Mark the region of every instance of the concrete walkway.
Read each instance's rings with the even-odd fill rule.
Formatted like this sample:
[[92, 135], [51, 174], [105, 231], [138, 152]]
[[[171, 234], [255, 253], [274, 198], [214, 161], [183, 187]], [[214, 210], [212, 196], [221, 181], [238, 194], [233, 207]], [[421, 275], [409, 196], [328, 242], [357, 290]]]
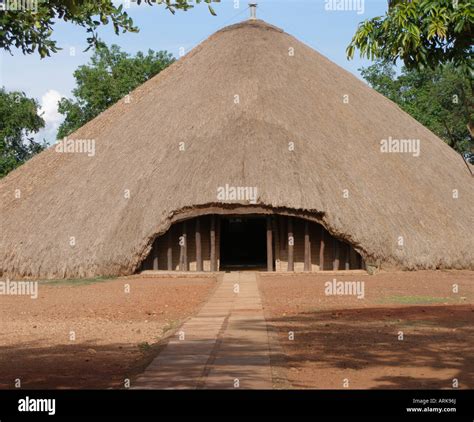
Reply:
[[233, 272], [225, 274], [223, 280], [213, 295], [196, 316], [184, 323], [162, 351], [134, 383], [132, 388], [147, 389], [194, 389], [198, 388], [215, 389], [272, 389], [272, 377], [268, 335], [255, 273], [249, 272]]

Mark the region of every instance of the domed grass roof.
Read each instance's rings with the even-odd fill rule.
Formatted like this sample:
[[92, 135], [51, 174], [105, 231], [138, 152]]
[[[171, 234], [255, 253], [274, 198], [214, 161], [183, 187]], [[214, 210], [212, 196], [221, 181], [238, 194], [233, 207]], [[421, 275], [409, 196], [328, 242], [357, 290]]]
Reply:
[[[11, 277], [73, 277], [133, 274], [148, 253], [154, 238], [167, 230], [172, 222], [197, 214], [247, 207], [250, 212], [275, 212], [305, 216], [321, 223], [335, 236], [353, 244], [367, 262], [408, 269], [441, 268], [474, 268], [474, 184], [461, 157], [438, 137], [363, 82], [285, 32], [258, 20], [251, 20], [219, 30], [191, 52], [71, 135], [68, 141], [95, 140], [95, 154], [58, 152], [56, 145], [43, 152], [0, 181], [0, 274]], [[220, 204], [215, 191], [224, 185], [258, 188], [256, 205], [235, 201]], [[419, 152], [382, 152], [382, 140], [419, 140]]]

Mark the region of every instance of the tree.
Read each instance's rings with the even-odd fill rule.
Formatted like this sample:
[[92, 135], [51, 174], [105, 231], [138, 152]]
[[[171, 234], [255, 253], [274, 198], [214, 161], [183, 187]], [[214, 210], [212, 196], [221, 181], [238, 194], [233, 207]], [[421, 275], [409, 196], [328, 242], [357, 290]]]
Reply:
[[355, 49], [359, 50], [362, 57], [387, 60], [395, 63], [398, 59], [402, 60], [408, 69], [424, 67], [434, 67], [447, 63], [453, 63], [458, 67], [473, 69], [473, 56], [472, 43], [474, 32], [474, 3], [470, 0], [390, 0], [388, 10], [385, 16], [372, 18], [361, 23], [347, 49], [348, 58], [353, 58]]
[[146, 55], [139, 51], [134, 57], [123, 51], [117, 45], [109, 47], [99, 47], [94, 53], [89, 64], [80, 66], [74, 73], [77, 87], [73, 90], [74, 99], [61, 98], [58, 108], [59, 112], [65, 115], [65, 119], [59, 128], [57, 138], [60, 139], [68, 135], [92, 119], [129, 93], [135, 88], [161, 71], [174, 61], [173, 56], [165, 51], [154, 52], [150, 49]]
[[[434, 69], [445, 64], [452, 64], [463, 72], [468, 81], [469, 96], [472, 98], [474, 91], [473, 77], [474, 67], [472, 41], [474, 37], [474, 2], [470, 0], [389, 0], [387, 13], [382, 17], [377, 17], [361, 22], [347, 50], [348, 59], [353, 58], [355, 49], [359, 49], [361, 56], [373, 59], [379, 59], [395, 63], [400, 59], [409, 70], [428, 68]], [[470, 117], [466, 124], [472, 137], [474, 137], [474, 119]], [[471, 107], [470, 116], [474, 114], [472, 101], [466, 106]]]
[[396, 75], [396, 68], [393, 64], [380, 60], [366, 68], [361, 69], [362, 76], [373, 88], [396, 103], [404, 110], [436, 134], [449, 145], [462, 154], [468, 154], [473, 152], [473, 141], [465, 123], [473, 119], [471, 106], [474, 100], [468, 79], [463, 72], [451, 64], [421, 71], [403, 67], [399, 76]]
[[[48, 56], [52, 53], [56, 53], [60, 49], [52, 38], [54, 26], [59, 20], [84, 27], [89, 35], [87, 39], [88, 45], [97, 47], [102, 45], [96, 30], [101, 26], [112, 23], [116, 34], [127, 32], [139, 32], [138, 28], [134, 26], [133, 21], [124, 10], [123, 5], [116, 6], [113, 0], [34, 0], [26, 1], [10, 0], [5, 4], [11, 6], [0, 12], [0, 48], [10, 52], [13, 47], [21, 49], [24, 54], [30, 54], [36, 51], [43, 57]], [[163, 5], [174, 14], [177, 9], [186, 11], [194, 6], [187, 0], [136, 0], [136, 4]], [[195, 3], [207, 3], [211, 14], [216, 15], [210, 4], [221, 0], [194, 0]], [[30, 7], [21, 6], [26, 5]]]
[[27, 98], [23, 92], [6, 92], [4, 88], [0, 88], [0, 177], [2, 177], [37, 153], [44, 149], [45, 143], [35, 142], [32, 135], [44, 127], [45, 123], [41, 116], [38, 113], [39, 107], [37, 102], [33, 99]]

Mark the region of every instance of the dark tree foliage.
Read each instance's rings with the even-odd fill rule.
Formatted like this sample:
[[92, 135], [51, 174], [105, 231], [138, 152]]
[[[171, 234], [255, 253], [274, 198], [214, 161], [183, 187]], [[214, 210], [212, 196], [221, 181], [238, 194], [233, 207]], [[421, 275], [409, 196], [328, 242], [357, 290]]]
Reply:
[[0, 177], [2, 177], [23, 163], [35, 154], [44, 149], [45, 144], [34, 141], [32, 135], [44, 127], [44, 121], [38, 113], [39, 105], [34, 99], [27, 98], [23, 92], [6, 92], [3, 87], [0, 92]]
[[128, 94], [135, 88], [160, 72], [174, 61], [173, 56], [165, 51], [155, 52], [151, 49], [146, 54], [139, 52], [134, 56], [122, 51], [118, 46], [113, 45], [109, 48], [105, 47], [97, 48], [89, 64], [81, 66], [73, 73], [76, 80], [76, 87], [73, 91], [75, 99], [62, 98], [59, 104], [59, 112], [65, 115], [65, 119], [59, 128], [57, 138], [60, 139], [68, 135], [95, 117], [100, 113]]
[[[5, 11], [0, 12], [0, 48], [10, 52], [13, 47], [19, 48], [24, 54], [30, 54], [37, 51], [42, 58], [60, 50], [53, 38], [54, 26], [61, 21], [84, 27], [88, 35], [87, 40], [89, 47], [97, 47], [102, 45], [96, 30], [101, 26], [112, 24], [116, 34], [127, 32], [138, 32], [138, 30], [122, 5], [115, 5], [112, 0], [37, 0], [35, 8], [16, 7], [19, 10], [12, 10], [13, 6]], [[135, 0], [138, 5], [148, 6], [161, 5], [174, 14], [177, 10], [186, 11], [195, 6], [186, 0]], [[206, 2], [211, 13], [216, 15], [210, 4], [221, 0], [193, 0], [197, 4]], [[10, 0], [10, 4], [15, 5], [14, 0]]]

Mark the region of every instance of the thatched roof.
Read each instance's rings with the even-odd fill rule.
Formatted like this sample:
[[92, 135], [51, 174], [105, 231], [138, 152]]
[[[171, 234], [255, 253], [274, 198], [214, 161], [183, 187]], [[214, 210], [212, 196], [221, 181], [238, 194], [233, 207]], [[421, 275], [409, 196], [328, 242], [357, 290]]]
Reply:
[[[96, 155], [57, 153], [53, 147], [40, 154], [0, 181], [0, 271], [4, 276], [62, 277], [129, 274], [136, 270], [156, 236], [166, 231], [172, 221], [214, 207], [222, 209], [215, 199], [218, 186], [257, 186], [259, 195], [256, 206], [261, 210], [308, 215], [322, 223], [332, 234], [352, 243], [367, 261], [402, 268], [474, 268], [474, 189], [473, 180], [460, 156], [441, 140], [394, 104], [349, 73], [286, 33], [261, 21], [249, 21], [221, 29], [176, 63], [132, 92], [129, 103], [120, 101], [73, 134], [70, 139], [96, 139]], [[380, 152], [380, 140], [390, 137], [397, 139], [421, 139], [421, 155]], [[459, 191], [459, 199], [453, 199], [453, 190]], [[295, 150], [289, 152], [289, 142], [294, 142]], [[15, 190], [21, 191], [21, 198], [15, 198]], [[75, 246], [70, 246], [70, 237], [75, 237]], [[130, 199], [123, 197], [126, 190], [130, 191]], [[400, 235], [404, 241], [403, 247], [398, 244]], [[342, 195], [347, 188], [349, 199]], [[236, 94], [241, 102], [235, 105]]]

